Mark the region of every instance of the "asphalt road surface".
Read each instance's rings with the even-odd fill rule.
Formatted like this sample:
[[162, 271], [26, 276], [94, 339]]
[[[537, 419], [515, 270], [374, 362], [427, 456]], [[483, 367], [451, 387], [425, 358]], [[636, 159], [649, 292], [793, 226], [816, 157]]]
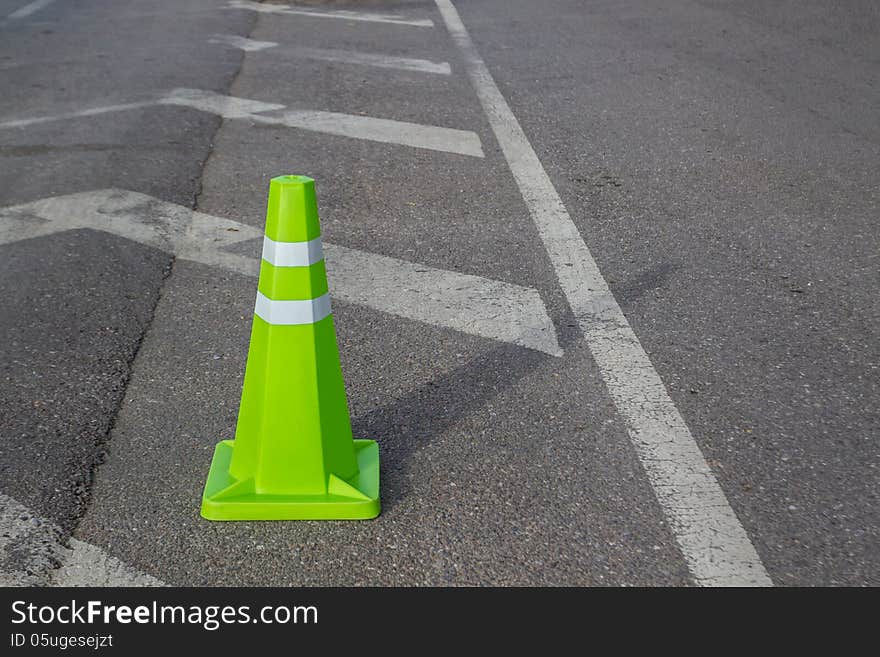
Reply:
[[[880, 10], [875, 2], [670, 1], [376, 0], [282, 4], [232, 0], [0, 1], [0, 584], [345, 585], [880, 585], [880, 256]], [[380, 442], [383, 513], [373, 522], [211, 522], [198, 515], [201, 495], [215, 442], [233, 437], [247, 351], [269, 178], [288, 172], [312, 176], [316, 181], [338, 339], [355, 435]]]

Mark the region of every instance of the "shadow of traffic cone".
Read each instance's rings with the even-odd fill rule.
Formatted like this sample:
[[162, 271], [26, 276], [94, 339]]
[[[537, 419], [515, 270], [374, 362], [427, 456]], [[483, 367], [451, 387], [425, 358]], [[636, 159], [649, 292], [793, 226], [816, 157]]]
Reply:
[[200, 514], [210, 520], [370, 519], [380, 513], [378, 444], [371, 440], [353, 440], [330, 305], [313, 180], [302, 176], [282, 176], [271, 180], [264, 242], [256, 304], [235, 439], [217, 444], [204, 492]]

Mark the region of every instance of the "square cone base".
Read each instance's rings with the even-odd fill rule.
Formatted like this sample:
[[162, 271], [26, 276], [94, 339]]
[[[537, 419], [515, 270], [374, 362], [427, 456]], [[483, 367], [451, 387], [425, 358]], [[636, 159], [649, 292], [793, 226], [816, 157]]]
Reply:
[[217, 444], [203, 495], [201, 514], [206, 519], [223, 521], [246, 520], [347, 520], [370, 519], [377, 517], [380, 512], [379, 489], [379, 459], [378, 444], [371, 440], [354, 440], [359, 473], [356, 479], [348, 483], [363, 495], [359, 498], [330, 493], [323, 495], [276, 495], [247, 492], [246, 486], [240, 494], [222, 493], [239, 482], [228, 474], [233, 450], [234, 441], [226, 440]]

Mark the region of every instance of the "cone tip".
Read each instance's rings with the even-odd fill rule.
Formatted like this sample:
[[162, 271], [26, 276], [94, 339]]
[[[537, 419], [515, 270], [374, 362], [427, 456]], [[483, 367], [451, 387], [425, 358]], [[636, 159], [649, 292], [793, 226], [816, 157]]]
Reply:
[[272, 240], [286, 242], [310, 241], [320, 236], [314, 180], [310, 177], [299, 175], [282, 175], [271, 179], [267, 212], [266, 235]]

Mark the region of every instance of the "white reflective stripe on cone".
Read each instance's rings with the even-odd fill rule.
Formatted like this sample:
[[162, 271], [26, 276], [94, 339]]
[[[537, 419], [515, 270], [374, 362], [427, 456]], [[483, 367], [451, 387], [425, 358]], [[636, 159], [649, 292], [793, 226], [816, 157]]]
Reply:
[[258, 291], [255, 306], [255, 314], [271, 325], [299, 325], [316, 323], [331, 314], [331, 306], [329, 292], [317, 298], [308, 300], [274, 300], [270, 299]]
[[321, 238], [319, 237], [307, 242], [277, 242], [265, 235], [263, 245], [262, 258], [274, 266], [283, 267], [302, 267], [309, 266], [323, 259], [323, 252]]

